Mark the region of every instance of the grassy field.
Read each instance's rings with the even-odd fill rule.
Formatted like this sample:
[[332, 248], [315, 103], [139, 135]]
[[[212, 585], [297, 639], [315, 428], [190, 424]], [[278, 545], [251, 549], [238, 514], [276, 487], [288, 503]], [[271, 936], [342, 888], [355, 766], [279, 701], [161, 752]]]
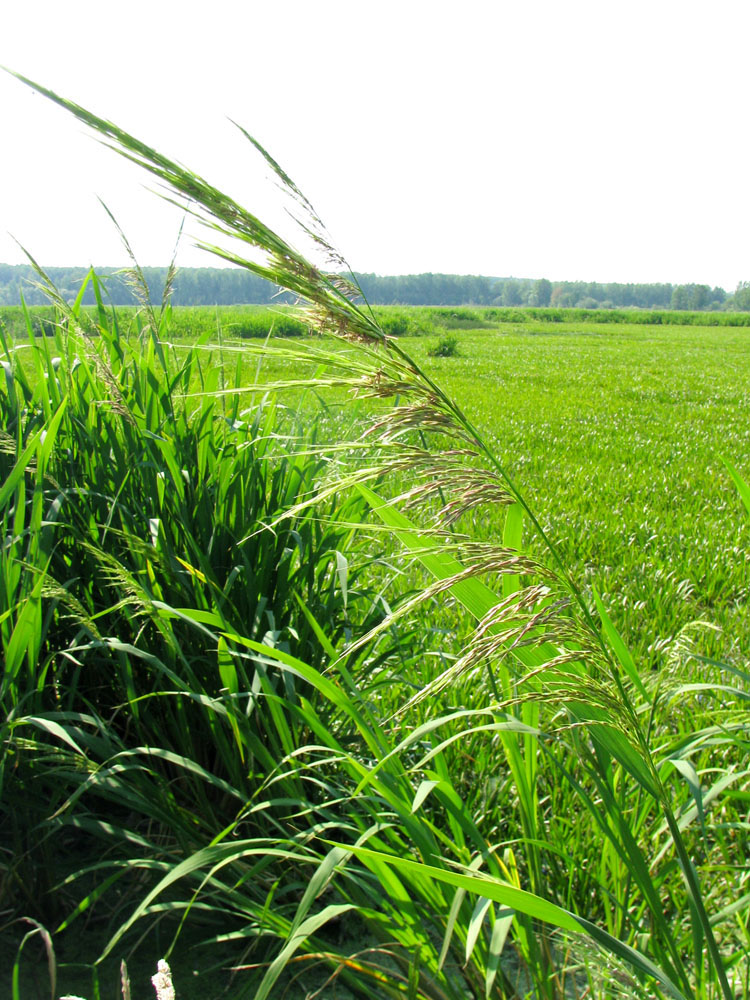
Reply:
[[[254, 344], [227, 335], [224, 321], [191, 347], [192, 326], [166, 311], [135, 332], [131, 314], [97, 315], [93, 338], [75, 332], [76, 317], [58, 315], [57, 335], [7, 341], [3, 412], [3, 689], [3, 824], [12, 831], [0, 885], [8, 977], [21, 934], [10, 920], [29, 915], [51, 929], [65, 989], [114, 997], [118, 956], [135, 950], [133, 987], [140, 990], [186, 913], [188, 922], [172, 956], [179, 997], [290, 995], [335, 987], [339, 995], [424, 997], [549, 996], [589, 988], [606, 997], [614, 940], [649, 954], [685, 997], [719, 996], [705, 937], [691, 925], [666, 805], [618, 743], [582, 740], [561, 724], [568, 683], [548, 667], [535, 697], [517, 701], [551, 650], [590, 644], [587, 622], [572, 610], [554, 627], [533, 587], [556, 560], [532, 525], [509, 515], [511, 496], [475, 505], [444, 460], [456, 439], [434, 431], [434, 412], [411, 418], [414, 399], [387, 357], [325, 339]], [[722, 455], [747, 475], [748, 397], [738, 374], [748, 368], [745, 329], [540, 322], [467, 326], [465, 317], [398, 341], [427, 379], [442, 385], [497, 456], [580, 588], [581, 605], [599, 621], [629, 682], [623, 708], [605, 686], [599, 694], [630, 730], [629, 705], [650, 716], [648, 746], [696, 868], [735, 990], [745, 988], [747, 799], [741, 717], [731, 706], [746, 696], [747, 517]], [[435, 677], [465, 662], [473, 608], [489, 609], [480, 578], [507, 598], [529, 595], [533, 643], [503, 657], [496, 648], [435, 687]], [[429, 491], [424, 509], [400, 506], [423, 527], [427, 555], [387, 520], [384, 533], [353, 486], [370, 468], [377, 491], [411, 500], [435, 476], [464, 506], [432, 557], [431, 524], [447, 497]], [[529, 889], [536, 898], [593, 921], [611, 936], [607, 959], [583, 944], [554, 912], [507, 904], [503, 884]], [[486, 565], [468, 598], [458, 583], [430, 591], [429, 579], [480, 542]], [[387, 437], [360, 452], [363, 429], [405, 419], [401, 448], [429, 445], [437, 463], [426, 476]], [[48, 989], [36, 939], [21, 954], [16, 996], [29, 1000]], [[352, 854], [334, 879], [329, 841], [375, 849], [361, 866]], [[312, 489], [326, 497], [268, 533], [267, 525]], [[485, 500], [497, 486], [476, 449], [457, 466], [476, 470]], [[480, 863], [496, 881], [450, 883], [456, 863], [474, 872]], [[430, 877], [388, 866], [396, 859], [430, 865]], [[452, 356], [432, 356], [446, 329], [457, 337]], [[641, 977], [625, 964], [619, 972], [635, 995]], [[524, 560], [501, 569], [498, 550]], [[592, 650], [590, 670], [612, 670]], [[633, 660], [618, 647], [613, 625], [627, 641]], [[103, 949], [111, 955], [96, 971], [90, 964]], [[724, 692], [714, 703], [700, 684]]]
[[[575, 577], [587, 588], [596, 587], [634, 649], [648, 666], [656, 666], [689, 624], [704, 619], [724, 634], [703, 636], [712, 652], [748, 645], [746, 529], [739, 499], [723, 462], [728, 460], [750, 475], [747, 458], [750, 435], [750, 397], [739, 374], [750, 369], [750, 338], [743, 327], [689, 326], [664, 323], [544, 322], [527, 315], [524, 322], [489, 321], [499, 310], [378, 308], [375, 312], [383, 326], [420, 331], [400, 338], [407, 351], [448, 390], [487, 439], [543, 521]], [[288, 365], [251, 357], [241, 367], [240, 381], [251, 385], [259, 376], [270, 381], [288, 376]], [[473, 535], [490, 538], [502, 535], [502, 511], [495, 521], [485, 513], [464, 527]], [[175, 332], [188, 338], [212, 316], [206, 309], [197, 325], [194, 310], [176, 310]], [[218, 325], [230, 347], [239, 322], [235, 309], [218, 312]], [[456, 356], [443, 358], [430, 356], [447, 329], [456, 339]], [[328, 395], [345, 415], [352, 410], [352, 394], [341, 391]], [[247, 309], [271, 331], [278, 320], [265, 309]], [[298, 406], [299, 391], [284, 397]]]
[[[654, 667], [690, 622], [707, 620], [724, 634], [705, 638], [713, 652], [746, 640], [747, 567], [741, 544], [745, 534], [737, 498], [723, 464], [723, 457], [746, 471], [750, 399], [738, 374], [748, 368], [750, 340], [743, 326], [669, 325], [675, 314], [662, 314], [661, 322], [611, 323], [607, 311], [586, 322], [539, 321], [531, 311], [513, 324], [497, 318], [508, 310], [380, 307], [375, 311], [385, 330], [398, 330], [409, 353], [444, 384], [486, 437], [538, 512], [577, 579], [598, 589], [633, 647]], [[201, 307], [176, 309], [172, 336], [190, 343], [201, 337], [231, 345], [239, 338], [263, 339], [270, 334], [301, 335], [307, 327], [286, 308], [231, 307], [215, 310]], [[443, 359], [429, 356], [447, 330], [457, 339], [457, 356]], [[23, 335], [22, 311], [7, 309], [3, 318], [8, 331]], [[502, 524], [484, 517], [469, 530], [489, 537], [502, 531]], [[259, 375], [255, 357], [240, 366], [239, 380], [251, 385]], [[263, 378], [283, 378], [287, 368], [265, 362]], [[51, 310], [32, 309], [35, 329], [51, 319]], [[134, 310], [121, 309], [123, 322], [132, 322]], [[644, 612], [650, 631], [643, 630]]]
[[[486, 435], [556, 541], [577, 579], [597, 588], [628, 639], [647, 664], [654, 665], [687, 623], [702, 618], [723, 628], [725, 649], [737, 641], [747, 648], [747, 532], [736, 493], [722, 461], [722, 456], [749, 474], [750, 396], [740, 373], [750, 370], [750, 339], [743, 329], [538, 324], [461, 333], [458, 357], [430, 360], [421, 341], [409, 342], [409, 350], [446, 386]], [[499, 533], [502, 525], [482, 517], [471, 529]]]
[[[704, 312], [649, 310], [593, 310], [569, 308], [517, 308], [402, 306], [374, 306], [373, 312], [385, 333], [394, 336], [438, 336], [448, 331], [507, 330], [509, 326], [528, 328], [550, 324], [560, 331], [605, 326], [619, 326], [626, 330], [636, 326], [750, 327], [750, 312]], [[310, 324], [301, 319], [289, 305], [214, 306], [176, 307], [173, 334], [194, 341], [203, 336], [249, 339], [265, 339], [271, 331], [275, 336], [298, 336], [310, 331]], [[26, 337], [26, 319], [22, 306], [0, 306], [0, 320], [10, 337]], [[29, 312], [35, 333], [50, 332], [54, 322], [53, 307], [34, 306]], [[137, 307], [120, 307], [119, 312], [125, 323], [134, 321]], [[87, 307], [88, 314], [95, 315], [96, 308]]]

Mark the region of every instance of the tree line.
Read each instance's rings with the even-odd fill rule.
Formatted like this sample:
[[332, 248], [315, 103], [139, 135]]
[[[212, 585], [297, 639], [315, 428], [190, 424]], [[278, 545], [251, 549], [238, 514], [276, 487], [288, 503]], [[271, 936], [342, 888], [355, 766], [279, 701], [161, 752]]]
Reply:
[[[722, 288], [701, 284], [576, 282], [443, 274], [385, 276], [360, 272], [354, 276], [368, 300], [373, 304], [450, 306], [454, 305], [664, 309], [683, 310], [750, 310], [750, 282], [741, 282], [732, 295]], [[286, 300], [274, 285], [247, 271], [237, 268], [184, 268], [179, 270], [174, 286], [172, 300], [175, 305], [267, 304]], [[45, 304], [45, 293], [35, 286], [36, 275], [30, 266], [0, 264], [0, 305], [20, 304], [22, 294], [27, 304]], [[121, 272], [111, 268], [98, 269], [108, 300], [115, 305], [132, 305], [135, 300], [131, 289]], [[65, 297], [72, 300], [77, 295], [88, 269], [81, 267], [50, 267], [46, 272]], [[152, 296], [160, 301], [167, 268], [142, 268]], [[94, 303], [94, 290], [88, 287], [83, 302]]]

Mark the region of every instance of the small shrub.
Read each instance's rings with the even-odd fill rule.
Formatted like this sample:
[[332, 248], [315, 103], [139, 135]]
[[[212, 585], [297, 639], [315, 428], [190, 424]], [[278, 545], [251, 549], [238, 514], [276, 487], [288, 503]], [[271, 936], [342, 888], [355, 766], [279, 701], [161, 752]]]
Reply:
[[234, 335], [243, 339], [264, 338], [270, 335], [281, 337], [301, 336], [308, 332], [308, 326], [298, 318], [282, 313], [263, 310], [265, 311], [251, 312], [245, 316], [239, 317], [227, 325], [227, 330]]
[[432, 307], [427, 310], [428, 317], [434, 325], [446, 329], [480, 329], [485, 325], [483, 317], [480, 311], [472, 308], [438, 307]]
[[458, 356], [458, 341], [456, 336], [448, 334], [440, 337], [436, 344], [431, 347], [428, 351], [428, 356], [433, 357], [453, 357]]
[[415, 335], [418, 331], [418, 327], [413, 318], [404, 311], [400, 310], [399, 311], [391, 310], [386, 311], [378, 310], [376, 314], [381, 329], [389, 336], [400, 336]]

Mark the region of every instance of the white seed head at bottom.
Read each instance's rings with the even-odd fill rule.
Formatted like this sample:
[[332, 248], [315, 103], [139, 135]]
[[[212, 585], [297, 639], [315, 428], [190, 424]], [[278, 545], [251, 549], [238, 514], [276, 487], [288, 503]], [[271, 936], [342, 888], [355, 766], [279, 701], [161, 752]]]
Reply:
[[156, 992], [157, 1000], [175, 1000], [175, 994], [170, 967], [166, 961], [162, 959], [157, 964], [157, 973], [153, 976], [151, 980]]

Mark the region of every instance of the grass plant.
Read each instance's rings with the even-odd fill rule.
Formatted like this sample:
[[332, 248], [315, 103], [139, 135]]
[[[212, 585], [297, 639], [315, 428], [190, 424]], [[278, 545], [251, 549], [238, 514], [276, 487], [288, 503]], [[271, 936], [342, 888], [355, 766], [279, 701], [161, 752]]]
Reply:
[[[369, 399], [368, 422], [344, 438], [276, 447], [278, 432], [270, 421], [244, 443], [261, 450], [264, 473], [247, 528], [236, 523], [243, 504], [206, 511], [196, 501], [215, 467], [200, 458], [219, 427], [234, 429], [243, 386], [207, 379], [195, 411], [174, 404], [194, 386], [190, 365], [168, 368], [161, 326], [170, 309], [147, 311], [141, 350], [131, 351], [102, 306], [97, 338], [87, 336], [78, 312], [59, 300], [60, 355], [34, 345], [35, 387], [23, 377], [8, 344], [7, 412], [12, 428], [0, 497], [5, 519], [3, 641], [6, 658], [3, 802], [36, 788], [57, 795], [33, 826], [36, 840], [69, 831], [107, 844], [105, 860], [85, 863], [58, 884], [88, 887], [58, 926], [60, 931], [127, 885], [125, 901], [112, 906], [111, 953], [143, 920], [200, 920], [216, 929], [212, 943], [235, 941], [250, 950], [231, 989], [262, 1000], [289, 986], [299, 967], [324, 966], [323, 994], [339, 985], [361, 996], [428, 998], [654, 995], [683, 999], [748, 997], [747, 670], [685, 647], [668, 675], [653, 674], [629, 651], [597, 591], [585, 592], [509, 470], [461, 407], [339, 276], [342, 264], [308, 200], [258, 144], [326, 260], [319, 266], [210, 184], [78, 106], [38, 88], [159, 179], [206, 225], [238, 243], [208, 249], [289, 289], [305, 301], [304, 321], [328, 340], [245, 346], [245, 356], [274, 360], [265, 390]], [[288, 631], [247, 627], [258, 619], [232, 614], [230, 563], [221, 572], [208, 560], [214, 532], [231, 524], [233, 553], [259, 538], [258, 563], [283, 569], [284, 586], [255, 597]], [[90, 422], [108, 410], [116, 427], [94, 426], [113, 476], [141, 466], [147, 487], [123, 516], [125, 482], [108, 483], [100, 503], [89, 481], [60, 482], [64, 465], [86, 464], [71, 442], [83, 393]], [[147, 500], [170, 504], [140, 538], [129, 519]], [[349, 573], [380, 584], [380, 608], [363, 584], [359, 605], [350, 607]], [[477, 539], [465, 530], [489, 509], [499, 526], [494, 538]], [[81, 556], [64, 545], [69, 519], [86, 525]], [[434, 614], [463, 633], [458, 647], [426, 626]], [[296, 534], [312, 539], [288, 565]], [[748, 488], [734, 469], [726, 471], [750, 504]], [[191, 442], [175, 462], [173, 447], [181, 435]], [[83, 497], [72, 513], [57, 497]], [[69, 344], [87, 344], [88, 356], [71, 355]], [[398, 597], [388, 576], [408, 583]], [[228, 490], [220, 461], [214, 479]], [[107, 593], [90, 589], [103, 574]], [[170, 484], [160, 499], [160, 472]], [[281, 557], [271, 543], [286, 537]], [[336, 934], [342, 921], [355, 935]]]
[[454, 357], [459, 353], [458, 348], [458, 338], [454, 335], [446, 334], [439, 339], [428, 351], [428, 356], [433, 357]]

